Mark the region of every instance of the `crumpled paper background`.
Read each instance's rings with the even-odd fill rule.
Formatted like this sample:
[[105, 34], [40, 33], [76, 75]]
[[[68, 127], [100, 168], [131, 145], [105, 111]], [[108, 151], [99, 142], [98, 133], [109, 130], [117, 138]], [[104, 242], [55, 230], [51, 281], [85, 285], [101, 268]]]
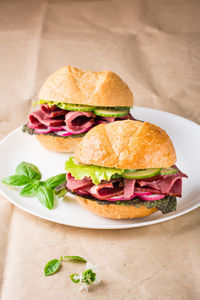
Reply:
[[[200, 77], [200, 24], [199, 20], [200, 2], [195, 0], [141, 1], [100, 0], [76, 1], [46, 0], [22, 1], [0, 0], [0, 7], [0, 102], [0, 139], [26, 121], [31, 108], [32, 99], [36, 97], [41, 85], [48, 75], [61, 66], [68, 64], [88, 69], [99, 70], [110, 69], [119, 74], [129, 85], [134, 93], [136, 105], [155, 108], [178, 114], [200, 123], [199, 83]], [[200, 226], [199, 209], [173, 220], [160, 224], [147, 227], [124, 230], [91, 230], [67, 227], [42, 220], [22, 211], [10, 204], [7, 200], [0, 196], [0, 292], [1, 300], [54, 299], [114, 299], [118, 300], [147, 299], [185, 299], [195, 300], [200, 298], [200, 263], [199, 254], [200, 242], [199, 238]], [[87, 293], [80, 293], [75, 285], [68, 279], [67, 275], [79, 270], [82, 266], [66, 263], [59, 273], [51, 277], [43, 277], [43, 266], [49, 260], [56, 257], [75, 254], [88, 258], [90, 262], [98, 264], [103, 283]]]

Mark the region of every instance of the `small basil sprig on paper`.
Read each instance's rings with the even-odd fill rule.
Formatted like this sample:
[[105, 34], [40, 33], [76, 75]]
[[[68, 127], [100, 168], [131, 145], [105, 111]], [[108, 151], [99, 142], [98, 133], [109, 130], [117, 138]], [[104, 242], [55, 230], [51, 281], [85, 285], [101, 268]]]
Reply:
[[85, 259], [79, 256], [61, 256], [60, 260], [58, 259], [54, 259], [50, 261], [45, 265], [44, 272], [45, 276], [49, 276], [54, 274], [58, 272], [61, 266], [61, 262], [66, 260], [64, 259], [68, 259], [69, 261], [82, 262], [86, 263], [86, 269], [82, 272], [79, 273], [81, 274], [74, 273], [70, 275], [69, 276], [73, 283], [80, 284], [79, 290], [81, 291], [86, 290], [87, 292], [90, 285], [96, 285], [100, 283], [101, 281], [99, 277], [97, 275], [97, 267], [91, 264]]
[[93, 282], [94, 282], [96, 278], [96, 274], [92, 269], [88, 269], [83, 272], [82, 272], [81, 276], [78, 274], [73, 274], [69, 275], [70, 279], [75, 283], [79, 283], [81, 282], [86, 284], [89, 285]]
[[36, 196], [42, 205], [51, 210], [54, 206], [54, 189], [58, 186], [62, 184], [66, 181], [66, 174], [64, 173], [51, 177], [44, 181], [41, 181], [41, 173], [38, 168], [34, 165], [30, 163], [26, 162], [22, 162], [16, 167], [15, 174], [11, 176], [6, 177], [2, 179], [2, 182], [9, 185], [18, 186], [24, 186], [20, 192], [20, 196], [29, 197]]
[[87, 260], [79, 256], [61, 256], [61, 261], [65, 259], [69, 259], [69, 261], [76, 261], [83, 262], [87, 262]]
[[92, 285], [96, 285], [100, 283], [101, 281], [101, 279], [99, 277], [97, 268], [93, 265], [88, 262], [87, 262], [86, 266], [86, 270], [82, 272], [80, 272], [80, 274], [75, 273], [70, 275], [69, 276], [73, 283], [79, 284], [80, 283], [79, 289], [80, 291], [84, 291], [84, 290], [88, 291], [88, 288]]
[[46, 264], [44, 268], [44, 272], [45, 276], [49, 276], [54, 274], [57, 273], [60, 268], [61, 264], [61, 261], [65, 261], [64, 258], [70, 259], [68, 260], [71, 261], [76, 261], [83, 262], [87, 262], [87, 260], [79, 256], [61, 256], [61, 258], [60, 260], [56, 259], [54, 259], [50, 261]]

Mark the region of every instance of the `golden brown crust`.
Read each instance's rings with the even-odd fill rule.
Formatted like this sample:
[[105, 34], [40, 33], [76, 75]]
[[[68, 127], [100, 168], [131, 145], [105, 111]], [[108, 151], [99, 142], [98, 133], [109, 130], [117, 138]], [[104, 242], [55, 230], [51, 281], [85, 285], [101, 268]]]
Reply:
[[126, 83], [123, 82], [119, 76], [114, 73], [110, 71], [95, 72], [91, 71], [84, 71], [84, 70], [69, 66], [66, 66], [61, 68], [47, 78], [41, 89], [39, 93], [39, 98], [44, 100], [53, 101], [57, 101], [76, 104], [106, 106], [114, 107], [115, 106], [133, 106], [133, 97], [132, 93]]
[[43, 147], [44, 147], [48, 150], [58, 152], [74, 152], [78, 144], [81, 142], [82, 138], [83, 137], [78, 137], [74, 138], [70, 137], [65, 138], [61, 137], [57, 137], [48, 135], [44, 135], [40, 134], [41, 135], [35, 135], [36, 137]]
[[168, 167], [173, 165], [176, 161], [176, 154], [172, 142], [166, 132], [162, 129], [155, 125], [145, 122], [127, 120], [123, 121], [119, 121], [107, 124], [101, 124], [90, 130], [83, 139], [80, 144], [75, 153], [75, 158], [77, 162], [84, 164], [90, 164], [108, 167], [112, 167], [126, 169], [139, 169], [163, 167]]
[[140, 218], [145, 217], [152, 214], [157, 211], [156, 207], [150, 209], [143, 206], [138, 208], [132, 206], [116, 205], [112, 204], [106, 205], [101, 205], [94, 201], [78, 196], [76, 196], [76, 200], [80, 203], [81, 206], [93, 213], [103, 217], [114, 219], [127, 219]]

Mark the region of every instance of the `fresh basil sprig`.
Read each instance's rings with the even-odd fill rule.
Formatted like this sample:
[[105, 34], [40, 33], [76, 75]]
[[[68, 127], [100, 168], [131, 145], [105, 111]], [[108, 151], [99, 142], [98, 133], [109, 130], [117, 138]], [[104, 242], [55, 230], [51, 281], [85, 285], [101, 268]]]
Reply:
[[42, 205], [51, 210], [54, 206], [54, 196], [55, 194], [54, 189], [58, 186], [62, 184], [66, 181], [66, 174], [64, 173], [51, 177], [44, 181], [41, 181], [42, 175], [38, 168], [34, 165], [30, 163], [22, 161], [16, 168], [14, 175], [3, 178], [2, 181], [3, 183], [14, 186], [24, 186], [20, 192], [20, 196], [29, 197], [36, 196]]
[[78, 274], [79, 273], [74, 273], [70, 275], [69, 276], [69, 277], [73, 283], [77, 284], [81, 284], [79, 285], [79, 289], [80, 291], [87, 290], [88, 292], [88, 288], [92, 285], [100, 284], [101, 280], [98, 275], [97, 272], [98, 271], [96, 267], [88, 262], [87, 261], [87, 260], [79, 256], [61, 256], [60, 260], [58, 259], [54, 259], [50, 261], [45, 265], [44, 272], [45, 276], [49, 276], [54, 274], [58, 272], [61, 266], [61, 262], [66, 260], [67, 258], [69, 262], [70, 261], [82, 262], [86, 263], [86, 269]]
[[80, 280], [80, 275], [75, 273], [70, 275], [69, 276], [72, 281], [77, 284], [77, 283], [81, 283], [79, 282], [89, 285], [93, 282], [94, 282], [96, 278], [96, 274], [92, 269], [88, 269], [83, 272], [82, 273], [81, 278]]
[[70, 261], [74, 261], [85, 262], [83, 263], [87, 262], [87, 260], [79, 256], [61, 256], [60, 260], [56, 259], [54, 259], [50, 261], [45, 265], [44, 272], [45, 276], [53, 275], [54, 274], [59, 270], [61, 265], [61, 261], [65, 261], [64, 258], [70, 259], [68, 260]]

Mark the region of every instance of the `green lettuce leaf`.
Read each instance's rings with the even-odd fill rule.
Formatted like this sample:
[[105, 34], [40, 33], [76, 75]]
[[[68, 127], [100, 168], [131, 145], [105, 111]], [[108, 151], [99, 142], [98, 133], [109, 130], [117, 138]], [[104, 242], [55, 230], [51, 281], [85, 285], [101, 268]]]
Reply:
[[63, 109], [65, 109], [64, 106], [66, 105], [67, 108], [67, 102], [66, 104], [62, 102], [51, 101], [45, 100], [39, 99], [41, 100], [39, 100], [35, 102], [33, 102], [33, 106], [44, 104], [48, 104], [49, 108], [50, 107], [54, 105], [58, 106], [58, 105], [62, 103], [63, 107]]
[[116, 178], [116, 175], [120, 177], [124, 172], [124, 170], [123, 169], [109, 168], [91, 165], [79, 165], [75, 163], [72, 157], [70, 157], [68, 161], [67, 161], [65, 165], [65, 169], [74, 177], [79, 180], [83, 179], [85, 177], [90, 177], [92, 181], [95, 185], [97, 185], [103, 180], [108, 181], [115, 175]]
[[[63, 102], [53, 101], [44, 100], [40, 99], [39, 101], [33, 103], [34, 107], [36, 105], [46, 104], [50, 107], [54, 105], [55, 105], [60, 108], [66, 110], [73, 110], [75, 111], [80, 109], [81, 111], [81, 108], [86, 108], [86, 111], [91, 111], [89, 110], [93, 111], [95, 108], [94, 106], [86, 105], [76, 104], [72, 104]], [[83, 110], [84, 112], [84, 109]]]
[[[65, 103], [65, 102], [52, 101], [44, 100], [40, 99], [40, 100], [33, 102], [33, 106], [44, 104], [48, 104], [49, 106], [50, 107], [54, 105], [55, 105], [62, 109], [69, 110], [80, 110], [77, 108], [85, 108], [83, 107], [92, 108], [87, 110], [89, 111], [93, 111], [95, 108], [95, 106], [87, 105]], [[107, 109], [109, 108], [113, 110], [113, 109], [118, 110], [129, 109], [129, 111], [131, 107], [123, 106], [107, 107], [101, 106], [102, 109]], [[85, 111], [87, 111], [86, 109]]]

